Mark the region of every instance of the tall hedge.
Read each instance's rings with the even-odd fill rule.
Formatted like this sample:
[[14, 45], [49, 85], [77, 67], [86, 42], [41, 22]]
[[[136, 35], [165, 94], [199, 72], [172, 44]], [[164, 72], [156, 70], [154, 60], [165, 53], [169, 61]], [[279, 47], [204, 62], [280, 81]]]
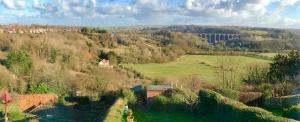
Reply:
[[205, 89], [201, 89], [199, 93], [199, 102], [197, 110], [203, 115], [204, 114], [208, 114], [212, 116], [215, 120], [216, 121], [245, 122], [294, 122], [295, 120], [285, 118], [273, 115], [272, 113], [260, 108], [254, 107], [250, 107], [233, 99], [227, 98], [216, 92], [209, 90]]
[[112, 105], [108, 111], [108, 112], [105, 118], [104, 117], [104, 122], [121, 122], [122, 120], [123, 113], [124, 109], [124, 107], [126, 103], [124, 100], [125, 99], [120, 98], [116, 100], [116, 102]]

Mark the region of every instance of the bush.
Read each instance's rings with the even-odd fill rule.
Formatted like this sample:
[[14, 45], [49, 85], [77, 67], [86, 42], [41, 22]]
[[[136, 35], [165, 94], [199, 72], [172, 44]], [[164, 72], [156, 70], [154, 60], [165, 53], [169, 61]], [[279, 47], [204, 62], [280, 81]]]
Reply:
[[236, 100], [240, 99], [239, 98], [239, 94], [240, 94], [238, 91], [226, 88], [219, 88], [221, 89], [217, 89], [217, 92], [221, 94], [226, 97]]
[[155, 85], [160, 85], [165, 84], [165, 79], [163, 78], [158, 78], [154, 79], [154, 80], [152, 84]]
[[179, 112], [186, 111], [193, 111], [195, 105], [196, 105], [198, 98], [196, 94], [192, 92], [187, 90], [173, 89], [172, 91], [168, 91], [167, 94], [166, 94], [159, 96], [155, 96], [153, 99], [153, 100], [150, 105], [151, 105], [151, 108], [161, 110], [168, 110], [181, 111]]
[[62, 56], [62, 62], [65, 63], [69, 63], [71, 59], [71, 55], [66, 53], [65, 52]]
[[7, 57], [6, 66], [8, 69], [18, 75], [27, 74], [28, 72], [33, 66], [32, 60], [28, 53], [24, 51], [13, 51], [9, 53]]
[[20, 109], [18, 108], [17, 104], [14, 103], [9, 106], [8, 117], [9, 121], [15, 122], [13, 121], [21, 121], [25, 119], [26, 117], [25, 113], [24, 113], [18, 110]]
[[152, 109], [161, 110], [168, 110], [168, 106], [170, 103], [169, 99], [165, 96], [155, 96], [153, 99], [151, 106]]
[[201, 89], [199, 93], [199, 100], [200, 98], [199, 104], [198, 111], [202, 113], [203, 114], [208, 113], [213, 116], [213, 118], [217, 121], [225, 121], [238, 122], [242, 121], [253, 122], [292, 122], [296, 120], [294, 120], [276, 116], [275, 117], [272, 113], [260, 108], [254, 107], [250, 107], [244, 104], [229, 98], [224, 97], [218, 93], [215, 92], [210, 90], [202, 89]]
[[8, 116], [9, 120], [13, 122], [18, 121], [24, 120], [26, 117], [24, 113], [15, 111], [8, 114]]
[[57, 52], [53, 47], [50, 52], [50, 56], [48, 57], [47, 62], [51, 63], [55, 63], [57, 55]]
[[45, 83], [42, 82], [38, 83], [31, 83], [29, 84], [29, 88], [28, 92], [31, 93], [36, 93], [41, 94], [48, 93], [52, 91], [51, 88]]
[[123, 89], [122, 92], [123, 97], [127, 100], [129, 104], [135, 104], [137, 100], [136, 96], [135, 96], [134, 92], [129, 89]]

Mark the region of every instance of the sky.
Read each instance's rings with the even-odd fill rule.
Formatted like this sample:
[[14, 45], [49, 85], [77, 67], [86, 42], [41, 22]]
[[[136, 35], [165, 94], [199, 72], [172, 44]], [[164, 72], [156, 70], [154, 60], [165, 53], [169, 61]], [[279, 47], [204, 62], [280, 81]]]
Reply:
[[157, 25], [212, 25], [221, 26], [225, 25], [232, 26], [246, 26], [261, 27], [284, 28], [296, 28], [300, 29], [300, 0], [0, 0], [0, 24], [32, 24], [55, 25], [78, 26], [90, 26], [99, 27], [112, 26]]

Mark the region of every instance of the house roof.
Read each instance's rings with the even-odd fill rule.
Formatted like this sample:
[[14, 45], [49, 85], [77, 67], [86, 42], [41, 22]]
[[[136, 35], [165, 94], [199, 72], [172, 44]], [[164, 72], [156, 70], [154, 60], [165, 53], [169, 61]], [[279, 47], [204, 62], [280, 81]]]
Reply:
[[149, 85], [145, 88], [148, 90], [168, 90], [173, 88], [169, 85]]

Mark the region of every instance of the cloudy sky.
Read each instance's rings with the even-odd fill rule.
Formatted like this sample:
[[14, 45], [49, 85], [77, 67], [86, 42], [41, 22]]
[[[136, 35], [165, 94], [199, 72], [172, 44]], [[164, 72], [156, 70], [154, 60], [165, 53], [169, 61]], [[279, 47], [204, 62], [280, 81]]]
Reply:
[[0, 24], [8, 24], [12, 23], [31, 24], [65, 25], [94, 26], [120, 26], [143, 25], [185, 25], [189, 24], [204, 25], [235, 25], [250, 26], [269, 27], [292, 28], [300, 28], [300, 0], [0, 0]]

